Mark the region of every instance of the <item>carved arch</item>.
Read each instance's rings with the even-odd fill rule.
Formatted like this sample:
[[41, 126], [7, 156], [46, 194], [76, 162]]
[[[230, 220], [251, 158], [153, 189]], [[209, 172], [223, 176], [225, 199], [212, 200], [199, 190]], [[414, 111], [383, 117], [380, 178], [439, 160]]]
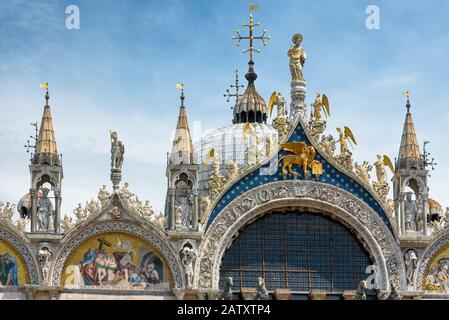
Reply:
[[[412, 189], [416, 195], [420, 193], [427, 193], [428, 191], [425, 186], [425, 184], [421, 177], [415, 174], [413, 174], [404, 179], [404, 180], [401, 187], [401, 190], [405, 190], [406, 187], [408, 187]], [[412, 180], [416, 181], [417, 187], [420, 189], [418, 190], [414, 190], [414, 186], [410, 186], [409, 184]]]
[[[174, 288], [180, 288], [184, 287], [184, 278], [182, 272], [182, 265], [178, 255], [168, 241], [164, 232], [151, 222], [141, 218], [138, 213], [134, 211], [118, 193], [114, 192], [101, 209], [99, 213], [78, 225], [65, 235], [62, 246], [58, 253], [54, 263], [52, 276], [53, 286], [61, 285], [62, 275], [63, 269], [67, 259], [74, 250], [82, 243], [93, 236], [104, 233], [111, 232], [121, 232], [136, 236], [149, 242], [153, 247], [157, 249], [167, 262], [173, 281]], [[115, 207], [119, 207], [121, 212], [119, 217], [111, 217], [110, 211]]]
[[93, 236], [111, 232], [120, 232], [136, 236], [148, 242], [158, 250], [167, 262], [173, 281], [174, 288], [181, 288], [185, 285], [181, 270], [181, 264], [178, 256], [166, 240], [159, 237], [149, 228], [144, 227], [131, 221], [107, 221], [91, 223], [80, 231], [73, 233], [63, 242], [65, 242], [58, 254], [53, 267], [52, 283], [55, 287], [62, 285], [62, 274], [64, 266], [71, 253], [81, 245], [85, 241]]
[[30, 284], [37, 285], [40, 281], [40, 275], [37, 262], [33, 253], [29, 245], [29, 241], [23, 234], [19, 232], [11, 226], [5, 225], [0, 225], [0, 239], [6, 242], [13, 247], [17, 254], [21, 256], [25, 265], [27, 269], [26, 271], [30, 281]]
[[35, 189], [39, 188], [36, 186], [42, 181], [42, 177], [47, 176], [49, 177], [49, 181], [45, 181], [52, 185], [53, 188], [57, 189], [60, 187], [58, 181], [58, 179], [52, 174], [50, 170], [46, 169], [45, 169], [39, 173], [39, 174], [35, 176], [32, 182], [32, 185], [34, 189]]
[[442, 251], [449, 248], [449, 230], [446, 229], [430, 243], [430, 244], [419, 259], [417, 266], [417, 270], [414, 276], [414, 284], [417, 290], [424, 290], [423, 287], [424, 276], [431, 264], [434, 257], [438, 255]]
[[406, 285], [405, 268], [400, 248], [396, 244], [395, 238], [381, 218], [372, 209], [359, 199], [346, 191], [330, 185], [311, 181], [282, 181], [267, 184], [256, 188], [236, 198], [222, 210], [210, 226], [199, 249], [199, 254], [195, 268], [195, 286], [199, 288], [218, 290], [220, 264], [225, 251], [232, 242], [236, 234], [247, 224], [274, 210], [289, 207], [306, 207], [323, 211], [350, 226], [355, 230], [356, 235], [366, 243], [366, 248], [374, 260], [379, 269], [379, 289], [383, 295], [387, 295], [390, 289], [390, 281], [394, 281], [404, 290]]

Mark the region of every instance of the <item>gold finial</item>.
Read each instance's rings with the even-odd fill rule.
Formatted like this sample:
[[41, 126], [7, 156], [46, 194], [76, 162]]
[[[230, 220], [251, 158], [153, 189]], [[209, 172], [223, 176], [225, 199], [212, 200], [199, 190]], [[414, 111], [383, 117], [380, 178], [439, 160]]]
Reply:
[[249, 24], [242, 24], [243, 27], [249, 27], [249, 36], [241, 36], [240, 31], [238, 29], [235, 31], [236, 35], [231, 38], [237, 41], [236, 46], [240, 46], [241, 40], [249, 40], [249, 48], [242, 51], [244, 53], [250, 52], [250, 61], [253, 61], [253, 51], [259, 53], [260, 53], [260, 50], [254, 48], [253, 44], [253, 40], [261, 40], [266, 47], [267, 43], [265, 40], [269, 40], [272, 38], [266, 35], [267, 30], [263, 30], [262, 36], [253, 36], [254, 27], [260, 26], [260, 23], [253, 23], [253, 11], [259, 9], [258, 5], [250, 3], [250, 13], [249, 17], [250, 19]]

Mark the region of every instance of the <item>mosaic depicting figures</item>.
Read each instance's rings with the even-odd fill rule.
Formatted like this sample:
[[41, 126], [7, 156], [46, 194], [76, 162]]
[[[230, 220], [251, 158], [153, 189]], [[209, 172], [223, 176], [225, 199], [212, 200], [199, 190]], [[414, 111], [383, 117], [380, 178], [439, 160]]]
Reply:
[[99, 235], [88, 240], [75, 250], [69, 258], [65, 268], [63, 282], [65, 286], [73, 286], [77, 287], [86, 286], [92, 286], [126, 288], [145, 288], [160, 285], [169, 282], [168, 273], [165, 269], [165, 264], [148, 243], [136, 237], [130, 235], [119, 233]]
[[443, 292], [441, 293], [449, 293], [449, 248], [446, 247], [440, 254], [437, 254], [429, 265], [427, 274], [424, 278], [424, 290]]
[[17, 286], [19, 285], [18, 278], [18, 269], [17, 262], [13, 256], [10, 253], [6, 252], [7, 253], [0, 254], [0, 281], [1, 285], [8, 286]]
[[28, 283], [27, 277], [26, 270], [23, 263], [21, 258], [17, 255], [11, 246], [5, 242], [0, 241], [0, 286], [17, 286], [22, 285]]

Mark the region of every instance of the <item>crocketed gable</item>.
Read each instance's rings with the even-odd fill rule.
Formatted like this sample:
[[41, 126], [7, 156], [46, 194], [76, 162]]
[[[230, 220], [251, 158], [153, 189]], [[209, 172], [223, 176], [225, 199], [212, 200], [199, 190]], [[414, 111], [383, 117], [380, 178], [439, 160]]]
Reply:
[[[254, 188], [275, 181], [290, 180], [294, 180], [293, 176], [289, 175], [284, 179], [281, 169], [283, 164], [274, 162], [276, 166], [270, 175], [267, 173], [270, 164], [285, 155], [286, 151], [280, 150], [276, 155], [276, 153], [262, 165], [251, 170], [244, 175], [224, 192], [216, 202], [207, 224], [206, 230], [212, 222], [225, 207], [237, 197]], [[317, 152], [315, 159], [322, 163], [324, 172], [318, 179], [314, 176], [309, 176], [309, 180], [325, 183], [338, 187], [352, 194], [363, 201], [377, 213], [388, 227], [394, 235], [393, 227], [386, 212], [382, 208], [380, 203], [368, 189], [328, 161], [321, 155], [318, 147], [314, 145]], [[302, 125], [299, 120], [295, 128], [287, 142], [304, 142], [309, 145], [312, 145], [311, 141], [307, 136]], [[304, 175], [301, 168], [295, 165], [294, 168], [298, 173], [297, 179], [304, 179]]]

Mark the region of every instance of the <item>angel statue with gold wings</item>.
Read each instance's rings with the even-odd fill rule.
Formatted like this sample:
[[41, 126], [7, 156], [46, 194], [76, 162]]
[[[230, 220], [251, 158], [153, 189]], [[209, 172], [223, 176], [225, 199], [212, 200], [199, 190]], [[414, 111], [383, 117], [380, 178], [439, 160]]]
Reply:
[[285, 118], [287, 117], [287, 113], [285, 105], [286, 105], [286, 102], [284, 98], [281, 93], [277, 92], [273, 92], [270, 98], [268, 105], [268, 113], [271, 117], [274, 106], [277, 106], [277, 114], [276, 118]]
[[339, 132], [339, 136], [340, 150], [340, 154], [352, 154], [349, 150], [347, 146], [348, 138], [350, 143], [352, 147], [352, 143], [356, 145], [357, 145], [356, 141], [352, 132], [349, 128], [345, 126], [344, 129], [338, 128], [337, 129], [338, 134]]
[[277, 108], [277, 114], [273, 121], [273, 127], [278, 130], [279, 135], [279, 139], [282, 140], [286, 136], [290, 123], [287, 112], [286, 107], [286, 102], [284, 98], [281, 93], [277, 92], [273, 92], [270, 98], [268, 105], [268, 114], [271, 116], [274, 106], [278, 107]]
[[330, 116], [330, 109], [328, 97], [324, 94], [323, 93], [322, 97], [320, 93], [316, 93], [316, 99], [314, 103], [312, 104], [313, 110], [313, 117], [315, 122], [322, 122], [322, 109], [325, 113], [327, 118], [328, 117]]
[[377, 160], [374, 164], [375, 168], [376, 168], [376, 172], [378, 183], [383, 184], [387, 183], [386, 176], [386, 172], [385, 168], [388, 167], [394, 175], [394, 167], [392, 162], [390, 158], [386, 155], [377, 155]]

